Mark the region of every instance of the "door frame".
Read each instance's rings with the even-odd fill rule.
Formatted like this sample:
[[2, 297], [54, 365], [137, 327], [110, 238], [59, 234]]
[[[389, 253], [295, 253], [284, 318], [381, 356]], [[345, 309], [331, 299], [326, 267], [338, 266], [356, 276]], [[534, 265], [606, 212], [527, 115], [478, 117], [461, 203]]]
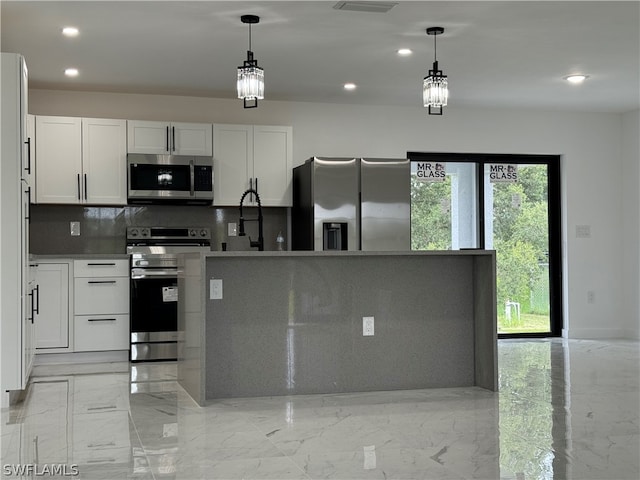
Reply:
[[425, 152], [407, 152], [407, 157], [410, 161], [435, 162], [441, 162], [472, 163], [476, 164], [477, 212], [477, 228], [478, 248], [485, 249], [485, 239], [484, 178], [484, 168], [486, 164], [493, 163], [516, 164], [534, 164], [547, 166], [548, 196], [549, 275], [550, 331], [546, 332], [508, 334], [502, 333], [498, 334], [498, 338], [534, 338], [561, 337], [564, 323], [563, 314], [562, 227], [561, 196], [561, 155], [466, 153]]

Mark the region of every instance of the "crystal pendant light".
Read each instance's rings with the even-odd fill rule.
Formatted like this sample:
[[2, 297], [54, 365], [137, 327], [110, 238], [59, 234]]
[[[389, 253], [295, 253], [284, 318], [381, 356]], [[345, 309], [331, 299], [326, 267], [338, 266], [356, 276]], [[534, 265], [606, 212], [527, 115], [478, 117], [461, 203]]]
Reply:
[[243, 66], [237, 67], [237, 86], [238, 98], [244, 100], [244, 108], [256, 108], [258, 105], [258, 100], [264, 99], [264, 70], [258, 66], [257, 62], [254, 58], [251, 48], [251, 25], [259, 23], [259, 17], [254, 15], [243, 15], [241, 18], [242, 23], [249, 25], [249, 49], [247, 52], [247, 60], [243, 61]]
[[436, 36], [441, 34], [445, 31], [443, 27], [433, 27], [426, 29], [427, 35], [434, 35], [434, 61], [432, 69], [428, 71], [428, 76], [423, 79], [423, 101], [424, 107], [428, 107], [428, 115], [443, 115], [443, 107], [447, 105], [448, 99], [448, 84], [447, 77], [438, 67], [436, 44]]

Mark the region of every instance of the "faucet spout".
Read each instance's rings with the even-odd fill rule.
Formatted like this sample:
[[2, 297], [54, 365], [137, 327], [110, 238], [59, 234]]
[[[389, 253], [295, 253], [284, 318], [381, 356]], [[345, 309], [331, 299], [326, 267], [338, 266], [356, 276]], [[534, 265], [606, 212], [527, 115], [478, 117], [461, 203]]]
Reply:
[[[264, 251], [263, 222], [262, 207], [260, 197], [257, 191], [253, 189], [247, 189], [242, 195], [239, 207], [240, 216], [239, 221], [239, 236], [246, 236], [245, 229], [245, 221], [258, 221], [258, 240], [254, 241], [250, 239], [250, 245], [253, 249], [257, 247], [259, 251]], [[256, 196], [258, 207], [258, 218], [245, 219], [243, 215], [243, 204], [245, 197], [250, 194], [252, 194]]]

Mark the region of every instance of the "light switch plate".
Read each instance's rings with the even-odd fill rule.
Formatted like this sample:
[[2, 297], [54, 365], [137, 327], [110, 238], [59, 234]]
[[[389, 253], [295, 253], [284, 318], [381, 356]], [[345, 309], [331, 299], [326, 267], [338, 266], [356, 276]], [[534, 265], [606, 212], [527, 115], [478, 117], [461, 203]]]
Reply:
[[223, 298], [223, 283], [222, 279], [210, 279], [210, 300], [219, 300]]
[[80, 236], [80, 222], [72, 222], [74, 221], [70, 222], [70, 235], [73, 236]]

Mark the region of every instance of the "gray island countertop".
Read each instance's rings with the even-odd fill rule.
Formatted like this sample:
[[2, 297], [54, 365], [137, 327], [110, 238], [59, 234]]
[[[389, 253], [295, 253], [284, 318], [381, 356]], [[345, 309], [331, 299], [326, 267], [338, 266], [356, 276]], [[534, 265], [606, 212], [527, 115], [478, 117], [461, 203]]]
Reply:
[[[497, 390], [497, 361], [495, 252], [482, 250], [419, 252], [312, 252], [308, 251], [244, 252], [217, 252], [181, 255], [179, 272], [179, 328], [178, 378], [185, 389], [201, 406], [218, 398], [471, 386]], [[363, 317], [374, 317], [374, 336], [363, 336]]]

